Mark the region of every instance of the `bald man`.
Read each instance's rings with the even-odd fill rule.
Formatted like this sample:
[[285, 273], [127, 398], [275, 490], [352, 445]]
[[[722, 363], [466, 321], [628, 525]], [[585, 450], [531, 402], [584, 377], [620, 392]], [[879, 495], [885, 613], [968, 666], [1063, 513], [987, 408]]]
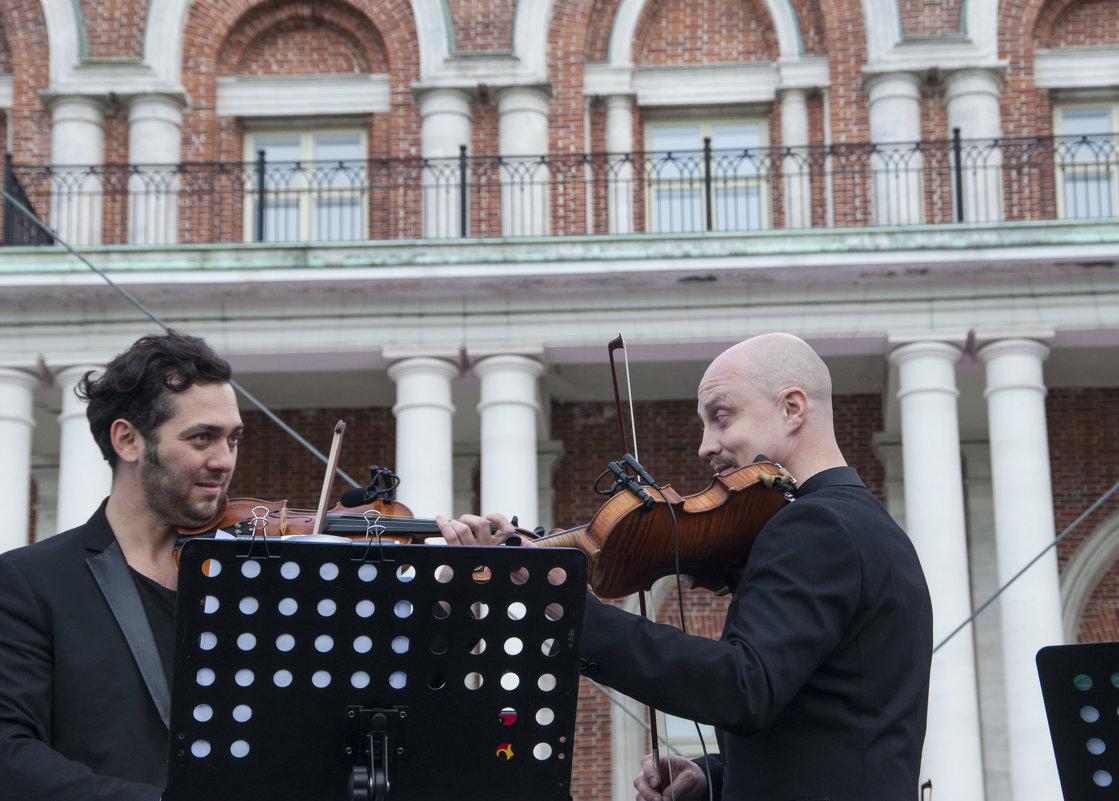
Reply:
[[[635, 782], [639, 801], [764, 800], [894, 801], [917, 798], [921, 751], [925, 734], [932, 637], [932, 611], [927, 587], [913, 544], [847, 464], [836, 442], [832, 419], [830, 375], [824, 362], [805, 342], [789, 334], [766, 334], [735, 345], [712, 361], [698, 387], [698, 411], [704, 427], [699, 454], [716, 473], [727, 474], [763, 455], [787, 468], [799, 482], [795, 500], [772, 517], [759, 533], [735, 587], [720, 640], [716, 641], [655, 623], [589, 597], [584, 622], [581, 663], [587, 676], [663, 712], [715, 726], [719, 753], [697, 761], [664, 755], [658, 772], [647, 755]], [[462, 519], [446, 525], [448, 541], [486, 542], [490, 531], [475, 519]]]

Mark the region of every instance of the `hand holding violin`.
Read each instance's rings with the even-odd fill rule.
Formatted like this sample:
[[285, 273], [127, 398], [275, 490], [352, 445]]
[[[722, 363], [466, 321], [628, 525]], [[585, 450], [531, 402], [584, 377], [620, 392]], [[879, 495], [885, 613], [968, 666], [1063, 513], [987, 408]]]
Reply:
[[454, 521], [437, 514], [434, 520], [447, 543], [451, 545], [478, 545], [482, 546], [503, 545], [512, 536], [518, 533], [514, 525], [502, 514], [492, 513], [485, 516], [463, 515]]

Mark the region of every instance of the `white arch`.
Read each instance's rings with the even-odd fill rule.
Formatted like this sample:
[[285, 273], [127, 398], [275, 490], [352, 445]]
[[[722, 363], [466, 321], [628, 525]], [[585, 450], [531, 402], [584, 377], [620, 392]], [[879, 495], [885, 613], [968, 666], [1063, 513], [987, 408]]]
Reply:
[[[649, 0], [622, 0], [615, 17], [614, 25], [611, 32], [607, 59], [609, 64], [616, 67], [633, 67], [632, 44], [637, 25]], [[762, 0], [773, 23], [777, 38], [780, 56], [784, 58], [796, 58], [803, 55], [803, 45], [796, 17], [788, 0]]]
[[70, 0], [40, 0], [47, 29], [49, 56], [49, 84], [52, 86], [72, 80], [75, 67], [80, 63], [82, 44], [84, 37], [78, 16], [78, 6]]
[[542, 81], [547, 79], [547, 62], [548, 34], [552, 20], [553, 0], [517, 0], [513, 44], [516, 58], [523, 64], [529, 75], [536, 76]]
[[416, 26], [420, 55], [420, 81], [428, 81], [437, 76], [450, 56], [452, 47], [452, 30], [449, 11], [446, 6], [446, 0], [412, 0], [411, 4]]
[[160, 83], [176, 88], [181, 86], [181, 72], [183, 41], [192, 0], [151, 0], [148, 11], [144, 45], [144, 58]]
[[901, 40], [901, 23], [896, 0], [861, 0], [867, 47], [867, 64], [874, 64], [883, 59]]
[[[193, 0], [152, 0], [149, 10], [145, 44], [145, 57], [156, 76], [169, 85], [178, 87], [181, 83], [182, 48], [186, 24]], [[412, 0], [411, 4], [419, 42], [421, 80], [429, 79], [437, 74], [450, 56], [452, 46], [450, 20], [445, 0]], [[550, 0], [532, 0], [537, 5], [546, 4], [550, 15]], [[69, 0], [45, 0], [59, 5], [68, 5]], [[533, 37], [526, 35], [525, 41], [535, 41]]]
[[965, 28], [962, 32], [971, 40], [981, 56], [993, 60], [998, 58], [998, 33], [999, 29], [998, 10], [998, 0], [966, 0], [964, 24]]
[[1067, 564], [1061, 582], [1062, 618], [1065, 643], [1075, 643], [1084, 608], [1102, 578], [1119, 558], [1119, 512], [1116, 512], [1103, 522], [1086, 539]]

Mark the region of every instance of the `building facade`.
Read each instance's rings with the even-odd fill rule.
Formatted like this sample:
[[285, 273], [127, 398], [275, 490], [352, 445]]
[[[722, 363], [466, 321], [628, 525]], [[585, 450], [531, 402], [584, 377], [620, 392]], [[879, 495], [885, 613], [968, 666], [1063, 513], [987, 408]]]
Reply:
[[[1033, 656], [1044, 645], [1119, 639], [1119, 500], [1105, 495], [1119, 479], [1119, 9], [1115, 0], [895, 0], [198, 0], [0, 0], [0, 125], [7, 152], [0, 275], [0, 492], [14, 514], [0, 547], [16, 547], [86, 520], [110, 483], [72, 390], [79, 378], [161, 324], [202, 336], [233, 363], [249, 427], [232, 494], [315, 505], [323, 466], [335, 420], [347, 420], [342, 470], [361, 485], [371, 464], [391, 467], [401, 478], [399, 497], [420, 517], [502, 509], [530, 528], [584, 524], [601, 504], [594, 480], [622, 451], [607, 346], [621, 333], [635, 408], [628, 446], [659, 480], [688, 495], [707, 486], [693, 397], [705, 364], [726, 346], [757, 333], [783, 329], [809, 340], [833, 369], [839, 441], [850, 461], [915, 540], [930, 584], [936, 620], [931, 711], [922, 775], [939, 796], [965, 801], [1049, 801], [1061, 794]], [[573, 799], [626, 798], [647, 738], [631, 705], [583, 681], [572, 761]], [[684, 612], [689, 630], [718, 636], [722, 601], [688, 592]], [[700, 747], [688, 725], [664, 721], [682, 751]], [[655, 609], [674, 620], [675, 587], [654, 588]]]

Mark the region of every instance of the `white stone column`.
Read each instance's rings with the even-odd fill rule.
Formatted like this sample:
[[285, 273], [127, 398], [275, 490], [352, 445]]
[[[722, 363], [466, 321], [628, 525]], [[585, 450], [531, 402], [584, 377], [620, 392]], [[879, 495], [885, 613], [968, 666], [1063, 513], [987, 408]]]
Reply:
[[178, 240], [179, 195], [180, 183], [177, 168], [181, 158], [182, 103], [168, 95], [151, 94], [134, 96], [129, 103], [129, 162], [140, 169], [129, 176], [129, 244], [175, 244]]
[[58, 418], [60, 427], [59, 479], [56, 524], [59, 531], [64, 531], [85, 522], [111, 490], [112, 472], [91, 433], [86, 413], [86, 402], [78, 399], [73, 390], [86, 371], [103, 371], [104, 365], [77, 365], [62, 369], [54, 376], [62, 391], [62, 408]]
[[467, 91], [458, 89], [425, 89], [417, 97], [422, 122], [421, 135], [422, 156], [427, 160], [423, 175], [424, 207], [423, 231], [426, 238], [450, 238], [467, 236], [469, 224], [464, 228], [462, 218], [463, 185], [460, 172], [460, 147], [465, 146], [469, 155], [473, 133], [473, 98]]
[[633, 111], [635, 98], [631, 95], [613, 95], [606, 97], [605, 146], [608, 156], [606, 184], [607, 188], [608, 234], [625, 234], [634, 232], [634, 166], [631, 156], [633, 149]]
[[[950, 341], [915, 341], [895, 347], [889, 358], [898, 371], [907, 530], [919, 554], [933, 602], [933, 645], [940, 644], [957, 625], [971, 614], [969, 572], [959, 436], [955, 366], [963, 349]], [[959, 801], [982, 801], [984, 794], [973, 631], [970, 625], [947, 642], [933, 657], [928, 723], [920, 781], [931, 779], [937, 795]]]
[[502, 230], [503, 236], [541, 236], [550, 233], [550, 203], [551, 173], [547, 165], [541, 163], [541, 157], [549, 154], [548, 122], [550, 102], [548, 92], [538, 87], [509, 87], [497, 92], [496, 97], [499, 119], [499, 150], [504, 165], [501, 171]]
[[32, 434], [34, 428], [33, 407], [34, 393], [40, 382], [37, 377], [25, 371], [0, 367], [0, 453], [4, 454], [0, 462], [0, 502], [4, 508], [9, 510], [5, 524], [0, 532], [0, 553], [29, 543], [30, 523], [30, 490]]
[[52, 116], [51, 162], [53, 167], [50, 226], [71, 245], [101, 244], [102, 240], [103, 221], [102, 216], [104, 185], [90, 168], [103, 166], [104, 160], [104, 104], [96, 98], [80, 96], [56, 96], [47, 100]]
[[537, 359], [515, 354], [489, 355], [475, 362], [473, 369], [480, 381], [481, 393], [478, 408], [481, 426], [481, 508], [483, 513], [496, 512], [517, 517], [521, 528], [531, 529], [539, 524], [537, 438], [537, 416], [539, 410], [537, 380], [543, 373], [543, 364]]
[[[1050, 349], [1036, 339], [1010, 338], [989, 342], [978, 349], [978, 356], [986, 365], [991, 470], [999, 581], [1001, 587], [1053, 542], [1055, 534], [1042, 364]], [[1017, 801], [1048, 801], [1062, 796], [1034, 656], [1041, 647], [1064, 643], [1056, 551], [1051, 549], [999, 597], [1012, 797]]]
[[872, 141], [878, 148], [871, 161], [873, 173], [872, 183], [876, 223], [880, 225], [905, 225], [923, 222], [922, 170], [923, 160], [913, 147], [920, 139], [920, 97], [921, 79], [916, 74], [905, 72], [875, 74], [865, 82], [869, 98], [870, 132]]
[[449, 517], [454, 514], [453, 479], [453, 445], [452, 422], [455, 409], [451, 397], [451, 381], [458, 373], [458, 365], [446, 359], [426, 356], [414, 356], [389, 364], [388, 375], [397, 384], [397, 400], [393, 407], [396, 423], [396, 457], [395, 472], [400, 478], [399, 499], [411, 508], [416, 517], [431, 518], [438, 513]]
[[783, 89], [781, 93], [781, 134], [783, 158], [780, 165], [784, 187], [785, 228], [806, 228], [811, 226], [811, 192], [809, 155], [807, 147], [809, 140], [807, 102], [807, 91], [803, 89]]
[[1000, 72], [992, 69], [966, 69], [949, 72], [944, 80], [947, 105], [948, 137], [958, 127], [965, 142], [962, 153], [963, 219], [968, 222], [979, 221], [990, 222], [999, 221], [1003, 218], [1002, 198], [1001, 149], [989, 146], [1001, 136], [1000, 101], [1002, 77]]

